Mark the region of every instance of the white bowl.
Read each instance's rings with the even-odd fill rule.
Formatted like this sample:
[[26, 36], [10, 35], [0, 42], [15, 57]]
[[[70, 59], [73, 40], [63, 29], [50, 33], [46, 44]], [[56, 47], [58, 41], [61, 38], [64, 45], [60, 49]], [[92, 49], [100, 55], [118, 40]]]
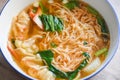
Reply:
[[[24, 76], [30, 79], [35, 79], [29, 76], [24, 72], [20, 69], [14, 61], [10, 53], [7, 48], [7, 45], [8, 35], [11, 25], [12, 18], [15, 16], [23, 9], [35, 0], [9, 0], [5, 7], [4, 8], [1, 14], [0, 19], [0, 46], [1, 50], [3, 53], [4, 57], [13, 68]], [[110, 48], [108, 53], [109, 53], [103, 64], [102, 64], [100, 68], [90, 75], [84, 78], [84, 80], [85, 80], [93, 76], [102, 70], [110, 61], [114, 55], [118, 47], [119, 37], [119, 25], [117, 17], [112, 7], [109, 2], [110, 1], [104, 0], [83, 0], [85, 1], [98, 10], [100, 13], [104, 18], [108, 26], [108, 28], [110, 32]]]

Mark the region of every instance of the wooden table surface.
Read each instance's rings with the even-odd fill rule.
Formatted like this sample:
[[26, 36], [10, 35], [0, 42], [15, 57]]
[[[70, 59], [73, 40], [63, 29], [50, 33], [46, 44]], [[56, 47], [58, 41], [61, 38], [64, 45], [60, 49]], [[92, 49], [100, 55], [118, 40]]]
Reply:
[[[119, 47], [115, 55], [112, 60], [107, 66], [107, 67], [103, 69], [100, 73], [88, 80], [120, 80], [120, 44]], [[11, 67], [10, 66], [7, 62], [3, 57], [1, 51], [0, 52], [0, 80], [27, 80], [27, 79], [17, 72]], [[120, 22], [120, 0], [109, 0], [115, 10], [116, 13], [119, 19]], [[3, 5], [6, 0], [0, 0], [0, 10], [1, 10]]]

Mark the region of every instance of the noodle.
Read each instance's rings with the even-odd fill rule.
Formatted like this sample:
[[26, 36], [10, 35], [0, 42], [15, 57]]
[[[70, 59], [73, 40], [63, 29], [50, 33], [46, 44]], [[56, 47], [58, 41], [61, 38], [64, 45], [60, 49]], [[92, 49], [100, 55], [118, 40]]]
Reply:
[[[65, 24], [65, 28], [60, 35], [55, 38], [60, 37], [59, 39], [61, 39], [62, 43], [61, 41], [59, 45], [56, 49], [53, 50], [57, 51], [54, 53], [58, 53], [56, 57], [55, 56], [55, 61], [54, 65], [59, 67], [60, 70], [61, 68], [61, 70], [66, 72], [73, 71], [75, 70], [84, 58], [81, 58], [82, 52], [87, 52], [91, 53], [91, 55], [93, 54], [92, 50], [95, 51], [92, 48], [92, 44], [89, 48], [88, 46], [86, 47], [82, 45], [84, 44], [81, 44], [83, 40], [85, 40], [89, 42], [93, 42], [94, 43], [100, 40], [101, 39], [95, 32], [92, 26], [85, 24], [87, 25], [85, 25], [78, 21], [78, 19], [74, 16], [73, 16], [74, 14], [70, 11], [59, 4], [57, 3], [56, 3], [51, 6], [53, 6], [52, 9], [57, 8], [56, 13], [53, 13], [56, 15], [60, 17], [62, 17], [63, 20], [67, 22], [64, 22], [68, 24]], [[71, 53], [70, 50], [75, 50], [71, 52], [73, 53]], [[56, 41], [52, 41], [54, 42], [58, 41], [58, 40], [54, 40]], [[69, 35], [64, 35], [64, 34], [68, 34]], [[52, 37], [51, 35], [50, 37]], [[73, 55], [74, 53], [74, 57]], [[99, 31], [99, 28], [98, 29]]]
[[[66, 72], [70, 72], [75, 71], [86, 57], [84, 55], [83, 57], [83, 52], [85, 52], [89, 53], [90, 57], [88, 63], [91, 63], [95, 56], [94, 57], [95, 52], [99, 50], [104, 47], [110, 48], [109, 47], [109, 39], [107, 45], [107, 47], [102, 36], [101, 27], [98, 23], [96, 17], [89, 13], [84, 5], [85, 4], [81, 2], [80, 8], [76, 7], [72, 10], [70, 10], [61, 4], [54, 2], [55, 3], [50, 3], [49, 7], [48, 5], [49, 10], [49, 14], [51, 14], [58, 17], [62, 19], [64, 24], [64, 29], [60, 32], [54, 31], [56, 32], [43, 31], [37, 28], [39, 27], [32, 21], [30, 21], [30, 17], [28, 15], [28, 11], [24, 11], [24, 12], [19, 14], [18, 17], [16, 17], [12, 26], [12, 31], [11, 29], [12, 34], [9, 35], [10, 39], [13, 38], [15, 38], [17, 47], [12, 49], [15, 51], [17, 50], [18, 56], [21, 56], [19, 65], [22, 65], [26, 70], [29, 75], [36, 78], [40, 80], [58, 80], [54, 77], [56, 76], [50, 71], [49, 70], [47, 66], [44, 65], [47, 64], [43, 62], [41, 58], [36, 52], [51, 49], [54, 54], [54, 58], [52, 62], [52, 63], [55, 67], [61, 71]], [[76, 77], [76, 79], [80, 79], [81, 77], [81, 72], [80, 70]], [[51, 45], [51, 43], [53, 43], [58, 46], [55, 48], [54, 49]], [[31, 6], [31, 4], [29, 7], [24, 10], [27, 10], [32, 7]], [[84, 44], [85, 40], [87, 42], [85, 46]], [[17, 30], [20, 29], [19, 31]]]

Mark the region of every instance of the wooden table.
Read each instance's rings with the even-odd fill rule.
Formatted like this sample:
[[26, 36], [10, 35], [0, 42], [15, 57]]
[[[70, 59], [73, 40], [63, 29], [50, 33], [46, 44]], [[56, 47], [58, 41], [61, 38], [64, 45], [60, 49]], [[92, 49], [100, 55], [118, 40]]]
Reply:
[[[107, 66], [107, 67], [103, 69], [105, 70], [103, 70], [98, 74], [90, 79], [88, 80], [120, 80], [120, 44], [119, 47], [116, 53], [116, 54], [112, 60]], [[0, 53], [0, 80], [27, 80], [27, 79], [23, 77], [23, 76], [18, 73], [12, 68], [10, 66], [7, 62], [3, 57], [1, 53], [1, 50]], [[118, 17], [120, 22], [120, 0], [109, 0], [111, 3], [116, 12], [116, 13]], [[0, 0], [0, 11], [2, 7], [1, 7], [6, 0]]]

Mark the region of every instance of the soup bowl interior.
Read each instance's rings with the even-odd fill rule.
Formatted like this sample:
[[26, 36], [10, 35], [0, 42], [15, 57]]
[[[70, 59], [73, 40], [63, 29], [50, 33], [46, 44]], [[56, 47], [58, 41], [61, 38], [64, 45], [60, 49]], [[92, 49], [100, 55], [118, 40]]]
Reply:
[[[33, 2], [35, 0], [10, 0], [6, 5], [3, 10], [0, 17], [0, 33], [1, 37], [0, 42], [0, 47], [3, 54], [3, 55], [10, 65], [17, 71], [26, 77], [30, 79], [35, 79], [31, 77], [21, 70], [17, 65], [13, 59], [10, 53], [7, 48], [7, 46], [8, 34], [11, 26], [12, 20], [13, 17], [15, 16], [22, 10], [27, 6]], [[108, 26], [108, 27], [110, 34], [110, 46], [107, 58], [105, 60], [102, 64], [100, 68], [95, 71], [95, 72], [88, 76], [82, 79], [87, 79], [91, 77], [102, 70], [109, 62], [112, 58], [114, 56], [116, 49], [117, 51], [119, 36], [119, 25], [116, 14], [115, 14], [113, 9], [107, 0], [83, 0], [92, 6], [97, 10], [100, 12], [100, 13], [104, 18]]]

